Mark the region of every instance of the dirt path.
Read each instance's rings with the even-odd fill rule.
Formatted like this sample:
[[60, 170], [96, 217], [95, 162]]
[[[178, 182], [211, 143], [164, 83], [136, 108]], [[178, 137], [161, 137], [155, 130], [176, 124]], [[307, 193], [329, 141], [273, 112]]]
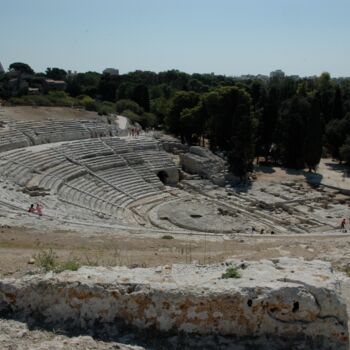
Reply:
[[284, 256], [297, 257], [302, 257], [306, 259], [320, 259], [330, 261], [337, 268], [342, 268], [350, 264], [350, 236], [331, 236], [320, 238], [302, 236], [298, 237], [280, 237], [266, 236], [238, 237], [231, 239], [206, 240], [193, 237], [168, 239], [173, 236], [148, 237], [135, 235], [121, 235], [113, 233], [84, 234], [72, 231], [61, 231], [45, 232], [26, 229], [5, 227], [0, 230], [0, 277], [7, 276], [17, 277], [36, 269], [36, 265], [30, 264], [32, 258], [40, 252], [52, 249], [57, 256], [57, 261], [78, 260], [81, 265], [97, 265], [108, 266], [125, 265], [130, 267], [135, 266], [153, 266], [177, 263], [189, 263], [195, 261], [202, 264], [221, 262], [230, 257], [243, 259], [254, 260]]

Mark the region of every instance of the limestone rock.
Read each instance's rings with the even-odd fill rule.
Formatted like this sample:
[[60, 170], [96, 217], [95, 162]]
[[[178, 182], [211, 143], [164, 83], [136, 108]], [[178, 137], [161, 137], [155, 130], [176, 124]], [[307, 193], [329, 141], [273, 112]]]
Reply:
[[[164, 269], [162, 273], [158, 273], [159, 268], [98, 268], [84, 267], [75, 272], [66, 272], [56, 275], [27, 276], [19, 280], [5, 279], [0, 281], [0, 312], [15, 313], [28, 318], [39, 317], [45, 324], [73, 328], [94, 329], [96, 325], [109, 327], [123, 324], [142, 330], [151, 329], [162, 334], [190, 334], [203, 338], [214, 335], [228, 339], [236, 345], [250, 343], [249, 348], [278, 349], [298, 348], [303, 349], [332, 349], [343, 350], [348, 349], [348, 341], [347, 316], [345, 304], [339, 294], [338, 283], [329, 263], [318, 261], [311, 262], [297, 259], [281, 258], [256, 262], [229, 261], [224, 264], [206, 266], [194, 265], [173, 265], [172, 269]], [[239, 270], [241, 278], [222, 279], [222, 275], [228, 267], [235, 265]]]
[[180, 156], [182, 168], [187, 172], [194, 174], [198, 174], [205, 178], [211, 179], [211, 178], [215, 179], [215, 183], [220, 184], [224, 184], [224, 175], [218, 176], [225, 171], [225, 161], [211, 152], [207, 149], [197, 146], [191, 146], [188, 153], [182, 154]]

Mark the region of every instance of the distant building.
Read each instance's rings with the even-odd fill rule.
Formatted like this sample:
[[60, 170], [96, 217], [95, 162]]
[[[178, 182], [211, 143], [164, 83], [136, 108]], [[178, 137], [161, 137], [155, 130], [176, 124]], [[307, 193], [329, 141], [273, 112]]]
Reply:
[[68, 70], [67, 73], [68, 78], [70, 76], [76, 76], [78, 74], [76, 70], [72, 71], [73, 70]]
[[107, 68], [103, 70], [103, 74], [109, 74], [113, 76], [118, 76], [119, 74], [119, 70], [114, 68]]
[[6, 73], [5, 72], [5, 71], [0, 61], [0, 74]]
[[50, 91], [54, 90], [59, 91], [63, 91], [66, 89], [66, 85], [67, 85], [65, 81], [58, 80], [46, 79], [43, 83], [43, 87], [45, 91]]
[[272, 71], [270, 74], [270, 78], [283, 78], [285, 77], [285, 73], [281, 70], [280, 69], [278, 70]]
[[40, 93], [40, 89], [36, 87], [28, 87], [28, 95], [39, 95]]

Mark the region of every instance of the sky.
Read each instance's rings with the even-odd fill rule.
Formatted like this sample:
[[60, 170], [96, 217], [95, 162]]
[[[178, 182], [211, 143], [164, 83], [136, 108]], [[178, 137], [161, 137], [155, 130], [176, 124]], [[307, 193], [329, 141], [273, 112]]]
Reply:
[[101, 72], [106, 67], [118, 68], [121, 74], [136, 70], [148, 70], [157, 72], [172, 69], [176, 69], [190, 73], [210, 73], [230, 75], [255, 74], [266, 74], [278, 68], [288, 73], [303, 76], [317, 75], [326, 70], [333, 76], [350, 76], [350, 0], [345, 0], [0, 0], [0, 61], [6, 70], [12, 62], [26, 62], [37, 72], [44, 71], [48, 67], [59, 67], [68, 70]]

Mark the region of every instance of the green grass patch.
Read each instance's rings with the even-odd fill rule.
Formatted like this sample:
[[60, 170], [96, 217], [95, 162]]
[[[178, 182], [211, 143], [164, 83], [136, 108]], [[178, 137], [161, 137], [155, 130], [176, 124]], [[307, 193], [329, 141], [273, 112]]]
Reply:
[[241, 274], [239, 272], [237, 267], [233, 266], [228, 268], [227, 268], [225, 273], [222, 274], [222, 278], [225, 279], [234, 278], [236, 279], [241, 277]]
[[165, 235], [161, 237], [161, 239], [165, 239], [169, 240], [174, 239], [174, 237], [170, 235]]

